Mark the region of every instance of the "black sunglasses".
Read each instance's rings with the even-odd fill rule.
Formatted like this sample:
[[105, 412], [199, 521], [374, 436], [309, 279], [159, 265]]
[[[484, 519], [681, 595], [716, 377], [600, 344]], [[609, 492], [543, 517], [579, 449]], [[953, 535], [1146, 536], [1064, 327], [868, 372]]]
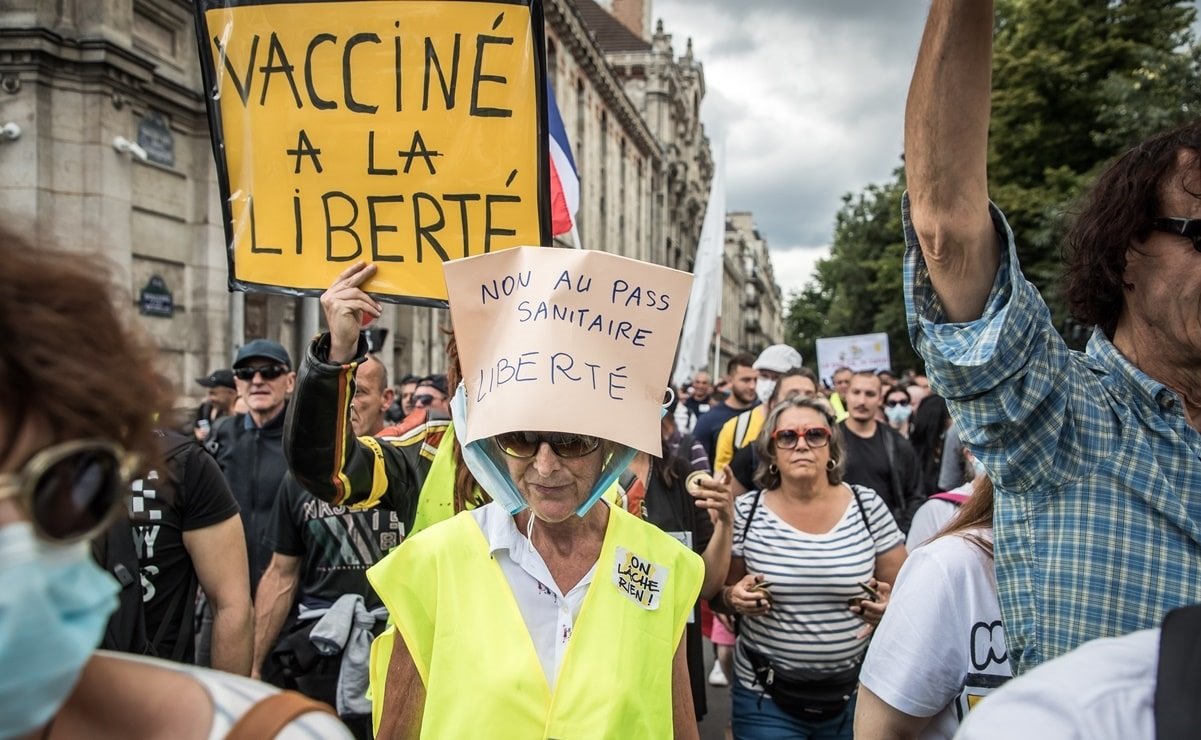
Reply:
[[499, 449], [507, 455], [517, 458], [533, 458], [543, 443], [548, 444], [553, 452], [561, 458], [576, 458], [588, 455], [600, 447], [599, 437], [567, 433], [545, 433], [520, 431], [500, 434], [495, 437]]
[[424, 406], [429, 405], [439, 399], [433, 395], [429, 394], [422, 394], [420, 395], [416, 395], [412, 397], [412, 402], [416, 405], [420, 405]]
[[787, 450], [796, 449], [802, 436], [809, 448], [820, 448], [827, 445], [832, 433], [830, 429], [820, 426], [812, 426], [801, 428], [781, 428], [774, 431], [771, 436], [777, 448]]
[[1173, 218], [1158, 218], [1151, 221], [1150, 230], [1181, 236], [1191, 240], [1195, 250], [1201, 253], [1201, 219]]
[[104, 529], [123, 512], [128, 482], [136, 466], [136, 458], [111, 442], [97, 439], [87, 439], [57, 444], [39, 452], [30, 459], [19, 473], [0, 475], [0, 500], [16, 498], [32, 521], [33, 527], [40, 537], [50, 542], [66, 544], [90, 538]]
[[906, 399], [890, 400], [885, 402], [886, 407], [906, 406], [910, 405], [910, 401], [907, 397]]
[[235, 376], [239, 379], [245, 381], [251, 381], [257, 373], [265, 380], [270, 381], [276, 379], [290, 371], [287, 365], [279, 364], [257, 366], [259, 367], [251, 366], [238, 368], [233, 371]]

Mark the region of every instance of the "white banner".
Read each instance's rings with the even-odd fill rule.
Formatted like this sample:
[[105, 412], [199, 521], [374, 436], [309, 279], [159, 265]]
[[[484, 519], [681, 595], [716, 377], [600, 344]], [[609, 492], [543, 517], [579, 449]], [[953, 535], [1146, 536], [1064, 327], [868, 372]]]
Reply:
[[876, 371], [891, 368], [888, 333], [882, 333], [837, 337], [819, 338], [816, 343], [816, 348], [819, 376], [823, 382], [832, 386], [832, 376], [839, 367], [847, 367], [855, 371], [865, 370]]
[[694, 276], [676, 361], [673, 384], [677, 388], [699, 370], [708, 370], [709, 351], [717, 323], [722, 299], [725, 231], [724, 147], [718, 145], [714, 154], [714, 169], [706, 214], [703, 224], [694, 265]]

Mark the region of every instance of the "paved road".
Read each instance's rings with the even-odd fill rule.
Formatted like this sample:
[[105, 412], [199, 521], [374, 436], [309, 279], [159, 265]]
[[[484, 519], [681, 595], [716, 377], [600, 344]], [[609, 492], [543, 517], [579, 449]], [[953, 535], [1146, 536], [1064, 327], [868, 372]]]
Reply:
[[[725, 732], [729, 722], [730, 712], [730, 687], [716, 687], [709, 685], [707, 689], [708, 713], [699, 726], [701, 740], [725, 740], [727, 736]], [[707, 640], [703, 641], [706, 658], [706, 676], [711, 669], [714, 658], [713, 645]]]

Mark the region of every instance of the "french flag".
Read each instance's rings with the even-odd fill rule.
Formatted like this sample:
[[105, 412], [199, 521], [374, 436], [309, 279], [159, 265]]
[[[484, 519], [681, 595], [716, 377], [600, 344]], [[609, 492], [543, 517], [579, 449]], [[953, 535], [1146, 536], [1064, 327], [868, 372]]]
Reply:
[[575, 239], [576, 247], [580, 247], [578, 235], [575, 231], [575, 216], [579, 209], [580, 193], [580, 182], [561, 114], [551, 85], [548, 79], [547, 88], [550, 165], [550, 185], [552, 228], [552, 235], [557, 236], [571, 232]]

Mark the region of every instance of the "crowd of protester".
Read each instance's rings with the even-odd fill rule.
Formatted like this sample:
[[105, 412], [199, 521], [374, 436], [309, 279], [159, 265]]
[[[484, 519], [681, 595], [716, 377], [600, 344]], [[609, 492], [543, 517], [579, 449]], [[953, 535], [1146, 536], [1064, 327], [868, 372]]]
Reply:
[[[376, 266], [353, 264], [321, 296], [327, 329], [294, 358], [279, 342], [257, 337], [197, 383], [204, 400], [178, 425], [151, 346], [122, 320], [105, 266], [0, 236], [0, 611], [0, 737], [580, 737], [696, 737], [715, 692], [730, 692], [730, 731], [736, 738], [1193, 737], [1201, 723], [1196, 698], [1201, 559], [1198, 368], [1201, 364], [1201, 122], [1144, 141], [1101, 174], [1067, 238], [1065, 296], [1080, 320], [1097, 327], [1085, 352], [1071, 352], [1054, 329], [1045, 303], [1019, 270], [1016, 236], [986, 190], [992, 19], [990, 3], [933, 3], [906, 110], [905, 295], [909, 332], [925, 371], [842, 366], [821, 378], [785, 343], [729, 358], [721, 376], [700, 369], [665, 397], [657, 455], [584, 434], [522, 430], [464, 443], [463, 366], [451, 335], [444, 373], [390, 377], [360, 330], [381, 309], [362, 287]], [[662, 571], [649, 602], [633, 612], [611, 589], [595, 588], [617, 546], [647, 553]]]

